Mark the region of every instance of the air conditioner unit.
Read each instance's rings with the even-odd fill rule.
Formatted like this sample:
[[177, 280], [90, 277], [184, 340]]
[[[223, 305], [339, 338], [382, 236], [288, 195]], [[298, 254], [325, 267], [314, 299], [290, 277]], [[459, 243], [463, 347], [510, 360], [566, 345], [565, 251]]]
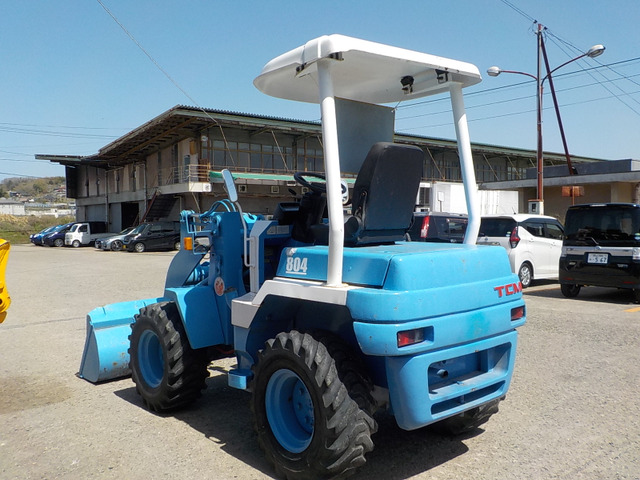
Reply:
[[248, 189], [246, 184], [239, 184], [241, 185], [237, 185], [238, 194], [239, 193], [247, 193]]
[[272, 186], [271, 187], [271, 192], [272, 194], [276, 194], [280, 193], [280, 190], [279, 186], [275, 185], [274, 185]]

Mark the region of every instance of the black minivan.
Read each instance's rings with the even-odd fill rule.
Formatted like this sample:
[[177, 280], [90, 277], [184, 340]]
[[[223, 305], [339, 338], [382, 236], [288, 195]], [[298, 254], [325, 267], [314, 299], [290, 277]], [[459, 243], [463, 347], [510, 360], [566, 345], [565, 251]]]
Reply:
[[606, 204], [590, 204], [571, 206], [567, 212], [565, 222], [565, 235], [559, 265], [559, 280], [563, 295], [570, 298], [578, 295], [582, 286], [590, 285], [594, 286], [613, 287], [633, 290], [636, 301], [640, 301], [640, 205], [623, 203], [610, 203]]
[[406, 234], [406, 239], [412, 241], [434, 242], [457, 243], [463, 243], [464, 237], [468, 221], [468, 216], [464, 214], [447, 213], [439, 212], [415, 212], [413, 216], [412, 222]]
[[140, 253], [149, 250], [180, 249], [180, 222], [164, 221], [161, 222], [155, 222], [143, 223], [138, 226], [131, 232], [123, 238], [123, 248], [130, 252], [136, 252]]

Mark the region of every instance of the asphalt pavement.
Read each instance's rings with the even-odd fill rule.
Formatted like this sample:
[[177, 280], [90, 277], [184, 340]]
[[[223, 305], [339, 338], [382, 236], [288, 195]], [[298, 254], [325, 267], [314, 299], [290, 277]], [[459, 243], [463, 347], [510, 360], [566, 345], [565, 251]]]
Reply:
[[[0, 325], [0, 479], [275, 479], [272, 468], [264, 459], [252, 429], [247, 393], [227, 387], [224, 371], [232, 366], [232, 360], [211, 364], [207, 390], [194, 406], [171, 415], [156, 415], [145, 410], [130, 378], [95, 385], [76, 377], [85, 340], [85, 314], [100, 305], [161, 295], [166, 271], [174, 252], [141, 253], [103, 252], [90, 248], [53, 248], [19, 245], [12, 247], [6, 277], [12, 304], [5, 322]], [[520, 330], [517, 360], [511, 388], [499, 411], [481, 428], [463, 437], [447, 437], [429, 428], [406, 432], [398, 428], [390, 415], [378, 414], [379, 430], [373, 437], [376, 446], [364, 467], [351, 478], [456, 480], [465, 478], [484, 479], [627, 479], [640, 480], [640, 309], [629, 292], [585, 287], [576, 299], [564, 299], [556, 282], [546, 282], [525, 290], [528, 321]]]

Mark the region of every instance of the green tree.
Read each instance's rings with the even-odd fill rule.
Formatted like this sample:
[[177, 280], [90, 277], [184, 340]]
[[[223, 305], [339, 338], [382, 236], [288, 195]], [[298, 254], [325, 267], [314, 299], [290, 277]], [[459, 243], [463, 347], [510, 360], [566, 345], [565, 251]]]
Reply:
[[37, 180], [35, 181], [34, 181], [32, 186], [34, 193], [38, 195], [41, 194], [47, 190], [46, 185], [42, 180]]

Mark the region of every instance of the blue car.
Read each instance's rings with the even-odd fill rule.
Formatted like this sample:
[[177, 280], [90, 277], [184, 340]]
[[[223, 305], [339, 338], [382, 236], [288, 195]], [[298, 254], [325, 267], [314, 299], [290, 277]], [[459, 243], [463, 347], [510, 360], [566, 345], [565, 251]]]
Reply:
[[46, 228], [35, 234], [30, 235], [30, 241], [35, 245], [43, 245], [43, 237], [47, 234], [53, 231], [56, 227], [57, 226], [52, 226]]
[[56, 226], [53, 230], [44, 235], [42, 240], [44, 245], [56, 247], [60, 247], [64, 246], [65, 235], [70, 229], [74, 222], [69, 223]]

